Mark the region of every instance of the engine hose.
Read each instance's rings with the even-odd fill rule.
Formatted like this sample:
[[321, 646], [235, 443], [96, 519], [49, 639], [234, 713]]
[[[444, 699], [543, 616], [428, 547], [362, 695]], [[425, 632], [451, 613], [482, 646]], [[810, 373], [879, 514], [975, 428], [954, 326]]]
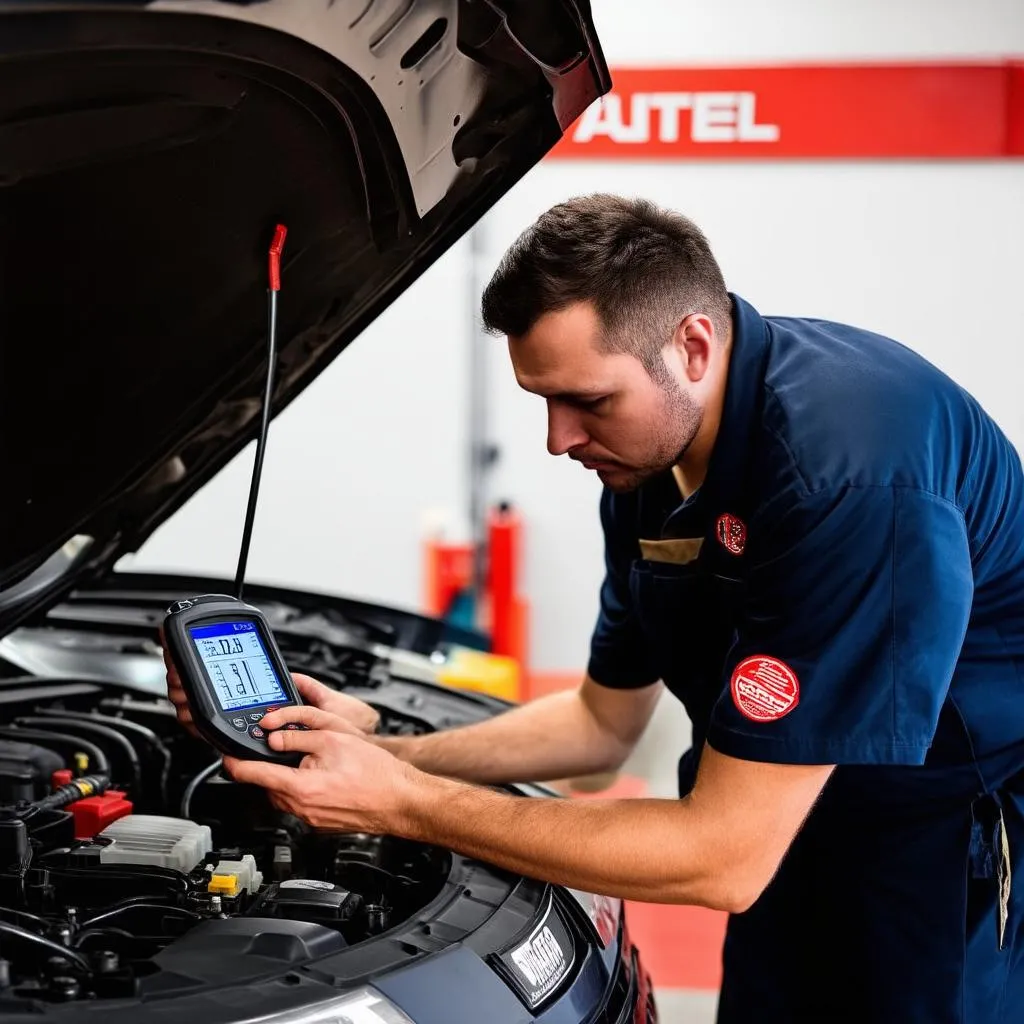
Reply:
[[89, 974], [93, 972], [89, 960], [82, 954], [74, 950], [69, 949], [50, 939], [12, 924], [0, 921], [0, 934], [35, 945], [48, 952], [53, 956], [58, 956], [76, 965]]
[[0, 915], [12, 915], [16, 917], [26, 919], [41, 927], [47, 927], [49, 922], [44, 918], [38, 915], [29, 912], [7, 907], [0, 907]]
[[[117, 908], [118, 910], [145, 903], [149, 904], [158, 902], [160, 898], [150, 895], [124, 898], [106, 906], [102, 912], [106, 913]], [[89, 921], [82, 921], [79, 926], [84, 927]], [[169, 906], [174, 906], [177, 904], [166, 904]]]
[[191, 802], [194, 795], [199, 786], [217, 771], [221, 766], [221, 760], [219, 759], [206, 767], [196, 776], [192, 780], [188, 785], [182, 797], [180, 808], [181, 818], [190, 819], [190, 812]]
[[93, 928], [99, 923], [133, 910], [148, 910], [161, 911], [169, 915], [189, 918], [195, 920], [201, 919], [201, 914], [181, 907], [161, 903], [149, 902], [144, 903], [140, 902], [117, 907], [103, 912], [81, 922], [83, 928]]
[[40, 860], [47, 869], [53, 879], [65, 878], [96, 881], [98, 877], [108, 882], [117, 879], [136, 880], [151, 883], [159, 881], [181, 893], [187, 893], [189, 889], [189, 880], [185, 874], [174, 869], [151, 865], [132, 871], [132, 866], [118, 864], [94, 865], [88, 868], [79, 868], [45, 865], [45, 854]]
[[108, 748], [113, 747], [120, 751], [129, 767], [132, 789], [137, 793], [141, 792], [142, 782], [141, 767], [138, 753], [133, 745], [122, 733], [108, 725], [90, 719], [88, 715], [71, 713], [60, 715], [37, 716], [33, 715], [19, 716], [14, 720], [14, 725], [32, 728], [50, 728], [50, 722], [74, 735], [83, 735], [98, 745], [100, 740], [104, 741]]
[[23, 821], [27, 821], [40, 811], [58, 809], [76, 801], [90, 796], [104, 793], [109, 787], [109, 778], [102, 775], [90, 775], [81, 777], [61, 787], [52, 793], [16, 811], [16, 816]]
[[76, 947], [81, 947], [83, 943], [98, 936], [105, 939], [109, 943], [109, 936], [115, 935], [121, 939], [126, 940], [130, 943], [137, 943], [137, 937], [126, 930], [114, 927], [109, 927], [105, 928], [91, 928], [81, 932], [75, 938], [74, 943]]
[[90, 766], [98, 773], [108, 774], [110, 770], [109, 762], [104, 752], [98, 745], [79, 736], [48, 729], [44, 730], [19, 726], [0, 726], [0, 738], [26, 742], [35, 742], [50, 749], [57, 745], [67, 751], [69, 756], [76, 751], [83, 751], [90, 759]]

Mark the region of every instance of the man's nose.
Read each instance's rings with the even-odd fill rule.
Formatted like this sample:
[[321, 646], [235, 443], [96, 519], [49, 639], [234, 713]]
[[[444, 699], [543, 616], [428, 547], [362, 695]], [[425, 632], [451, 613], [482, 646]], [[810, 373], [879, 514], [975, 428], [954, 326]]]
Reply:
[[573, 410], [549, 405], [548, 412], [548, 426], [547, 447], [550, 454], [556, 456], [564, 454], [575, 448], [585, 444], [589, 441], [589, 436], [582, 427], [578, 416]]

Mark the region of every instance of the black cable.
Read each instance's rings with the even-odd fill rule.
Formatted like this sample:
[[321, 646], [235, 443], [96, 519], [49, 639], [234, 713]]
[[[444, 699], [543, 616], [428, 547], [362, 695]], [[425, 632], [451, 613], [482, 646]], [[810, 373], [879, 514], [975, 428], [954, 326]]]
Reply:
[[124, 929], [113, 927], [107, 928], [101, 928], [89, 929], [78, 934], [74, 941], [75, 947], [80, 947], [85, 940], [93, 938], [97, 936], [109, 936], [114, 935], [127, 940], [132, 943], [138, 942], [136, 936]]
[[42, 947], [53, 956], [58, 956], [78, 966], [87, 973], [91, 973], [92, 969], [88, 959], [82, 954], [76, 951], [65, 947], [54, 941], [15, 925], [0, 921], [0, 934]]
[[86, 868], [77, 868], [45, 865], [45, 854], [40, 860], [50, 874], [51, 879], [69, 878], [95, 882], [99, 880], [107, 882], [119, 879], [132, 880], [152, 883], [159, 880], [185, 894], [189, 891], [189, 880], [185, 874], [174, 869], [147, 865], [145, 869], [131, 870], [131, 865], [109, 864], [101, 864]]
[[276, 356], [277, 291], [272, 288], [268, 290], [268, 361], [261, 415], [261, 424], [256, 451], [237, 570], [235, 582], [235, 593], [238, 599], [242, 599], [245, 573], [253, 526], [270, 418]]
[[109, 787], [110, 781], [105, 775], [86, 775], [73, 780], [44, 797], [32, 803], [30, 811], [52, 810], [60, 808], [84, 798], [105, 793]]
[[162, 805], [166, 805], [167, 799], [166, 789], [170, 771], [172, 757], [170, 751], [154, 730], [121, 715], [109, 715], [96, 711], [83, 712], [61, 711], [37, 706], [33, 711], [34, 715], [57, 716], [63, 714], [76, 717], [83, 717], [89, 721], [95, 721], [119, 731], [123, 731], [132, 735], [150, 746], [151, 750], [156, 752], [161, 762], [159, 782], [158, 784]]
[[79, 736], [55, 731], [21, 727], [0, 726], [0, 737], [17, 741], [35, 742], [51, 750], [55, 745], [68, 749], [69, 755], [77, 751], [85, 752], [91, 760], [91, 771], [102, 774], [109, 774], [109, 762], [101, 748], [94, 743]]
[[92, 927], [99, 923], [133, 910], [158, 910], [165, 913], [198, 920], [202, 917], [197, 912], [173, 905], [158, 903], [135, 903], [128, 905], [120, 906], [103, 912], [81, 922], [83, 928]]
[[13, 915], [30, 920], [39, 926], [44, 927], [48, 927], [49, 923], [46, 919], [38, 915], [8, 907], [0, 907], [0, 915], [6, 914]]
[[201, 784], [218, 770], [221, 766], [222, 762], [218, 759], [204, 769], [196, 776], [192, 780], [186, 788], [183, 794], [180, 807], [180, 811], [181, 817], [190, 820], [190, 807], [192, 798], [195, 792]]
[[142, 788], [141, 767], [137, 751], [128, 739], [121, 733], [107, 725], [90, 720], [88, 716], [83, 715], [79, 716], [73, 713], [68, 715], [26, 716], [18, 716], [14, 721], [15, 726], [26, 726], [32, 728], [49, 728], [51, 722], [75, 734], [87, 733], [116, 747], [120, 750], [128, 764], [131, 777], [130, 785], [133, 792], [140, 793]]
[[[161, 897], [150, 895], [127, 897], [110, 904], [103, 908], [101, 912], [103, 914], [115, 909], [119, 910], [142, 904], [151, 904], [159, 901]], [[94, 918], [80, 922], [81, 928], [90, 923]], [[169, 906], [175, 906], [175, 904], [165, 904]]]
[[336, 873], [340, 875], [346, 871], [356, 872], [365, 869], [383, 876], [390, 880], [396, 881], [406, 885], [417, 885], [421, 884], [418, 880], [406, 875], [402, 875], [368, 862], [353, 859], [351, 860], [342, 860], [340, 864], [336, 862]]

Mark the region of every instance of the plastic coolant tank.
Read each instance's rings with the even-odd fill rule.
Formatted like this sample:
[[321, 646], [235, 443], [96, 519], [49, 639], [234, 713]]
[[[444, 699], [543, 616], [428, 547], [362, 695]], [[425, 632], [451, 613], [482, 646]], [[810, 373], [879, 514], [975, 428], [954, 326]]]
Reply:
[[180, 818], [134, 814], [116, 821], [101, 832], [98, 837], [113, 841], [100, 851], [101, 864], [121, 864], [148, 865], [169, 868], [186, 873], [196, 866], [212, 848], [211, 827]]
[[244, 890], [255, 893], [262, 884], [262, 873], [257, 869], [255, 858], [250, 854], [244, 854], [241, 860], [220, 860], [214, 869], [207, 890], [215, 894], [234, 896]]

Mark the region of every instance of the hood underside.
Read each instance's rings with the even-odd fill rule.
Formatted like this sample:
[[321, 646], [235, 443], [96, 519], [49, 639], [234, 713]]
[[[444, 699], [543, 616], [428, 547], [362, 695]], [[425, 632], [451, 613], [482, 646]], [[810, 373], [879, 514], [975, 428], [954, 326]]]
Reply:
[[585, 5], [571, 0], [265, 0], [261, 3], [168, 1], [149, 4], [0, 4], [0, 480], [0, 633], [55, 596], [83, 573], [103, 569], [143, 540], [256, 435], [266, 365], [266, 251], [276, 223], [287, 225], [278, 322], [279, 359], [272, 412], [278, 413], [372, 320], [540, 159], [577, 115], [610, 85]]

